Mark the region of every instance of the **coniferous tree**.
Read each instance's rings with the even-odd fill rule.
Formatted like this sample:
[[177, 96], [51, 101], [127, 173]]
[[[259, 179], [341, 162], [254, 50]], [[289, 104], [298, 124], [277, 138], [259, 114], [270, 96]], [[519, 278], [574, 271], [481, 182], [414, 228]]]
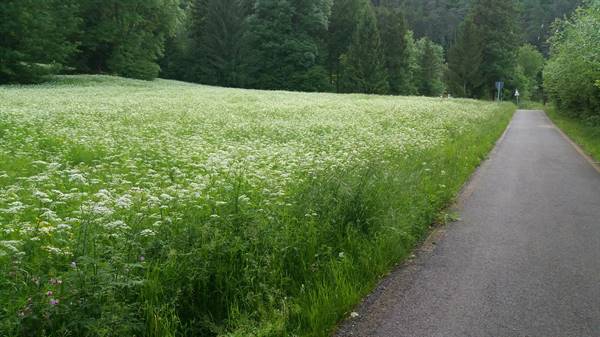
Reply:
[[448, 82], [452, 94], [461, 97], [472, 97], [475, 89], [481, 87], [483, 83], [483, 79], [480, 69], [483, 57], [483, 47], [481, 35], [471, 18], [467, 18], [460, 28], [459, 33], [455, 42], [448, 51]]
[[555, 19], [559, 19], [570, 13], [577, 7], [582, 4], [582, 0], [523, 0], [523, 12], [522, 23], [525, 39], [529, 43], [533, 45], [542, 52], [547, 54], [549, 50], [546, 42], [549, 38], [552, 31], [552, 24]]
[[352, 42], [347, 53], [342, 56], [343, 77], [342, 82], [342, 90], [348, 92], [356, 92], [374, 94], [384, 94], [388, 92], [389, 88], [385, 66], [385, 58], [383, 52], [375, 14], [371, 4], [368, 4], [363, 10], [357, 27], [353, 36]]
[[400, 7], [405, 14], [408, 23], [417, 38], [427, 37], [438, 44], [442, 44], [446, 49], [454, 38], [458, 27], [466, 16], [473, 0], [387, 0], [391, 2], [397, 2]]
[[406, 46], [406, 50], [408, 66], [405, 70], [405, 75], [407, 78], [407, 86], [406, 91], [402, 94], [413, 95], [419, 94], [418, 93], [419, 80], [418, 77], [420, 69], [420, 52], [416, 42], [414, 38], [414, 34], [410, 29], [405, 36]]
[[443, 76], [443, 48], [427, 38], [421, 38], [417, 44], [420, 56], [419, 59], [419, 71], [417, 76], [418, 80], [418, 90], [420, 95], [429, 96], [438, 96], [444, 91], [444, 85], [442, 80]]
[[193, 68], [194, 62], [192, 55], [193, 48], [191, 43], [192, 21], [192, 13], [191, 8], [192, 4], [192, 0], [181, 0], [180, 4], [181, 14], [181, 18], [176, 26], [175, 33], [166, 39], [165, 44], [165, 51], [160, 63], [160, 77], [164, 78], [181, 80], [193, 82], [196, 81], [194, 73], [189, 70]]
[[160, 68], [157, 60], [163, 55], [165, 39], [174, 33], [179, 15], [179, 4], [177, 0], [131, 0], [126, 2], [118, 0], [87, 0], [81, 2], [83, 22], [83, 29], [80, 37], [81, 45], [77, 65], [80, 70], [86, 72], [101, 73], [105, 72], [117, 74], [123, 76], [144, 79], [153, 79], [158, 75]]
[[77, 16], [78, 8], [76, 2], [72, 0], [3, 0], [0, 4], [0, 83], [29, 83], [41, 81], [43, 75], [51, 73], [65, 64], [76, 49], [76, 43], [70, 40], [71, 35], [76, 31], [80, 21]]
[[519, 27], [516, 21], [518, 17], [517, 5], [514, 0], [496, 1], [498, 0], [475, 0], [471, 15], [474, 23], [478, 27], [477, 31], [481, 34], [481, 41], [485, 47], [482, 54], [482, 61], [480, 69], [482, 84], [474, 89], [474, 93], [476, 97], [481, 97], [493, 98], [494, 84], [497, 81], [510, 81], [515, 69], [517, 51], [520, 44]]
[[329, 89], [329, 83], [326, 70], [323, 66], [324, 61], [322, 36], [326, 33], [331, 5], [330, 0], [257, 0], [254, 8], [254, 12], [248, 19], [248, 31], [245, 37], [245, 52], [244, 56], [247, 85], [256, 88], [313, 91], [323, 91]]
[[410, 93], [410, 78], [408, 72], [408, 56], [406, 36], [407, 30], [403, 15], [398, 9], [389, 8], [388, 6], [382, 6], [377, 8], [378, 20], [378, 24], [385, 61], [385, 66], [388, 77], [389, 88], [389, 92], [396, 95]]
[[340, 57], [347, 52], [350, 45], [359, 19], [359, 14], [363, 11], [364, 1], [358, 0], [335, 0], [333, 4], [328, 32], [327, 44], [328, 50], [328, 68], [330, 77], [330, 81], [335, 87], [338, 93], [340, 90], [340, 84], [341, 70]]
[[193, 5], [191, 15], [192, 32], [191, 37], [193, 79], [198, 82], [209, 84], [227, 86], [239, 86], [242, 82], [241, 78], [243, 74], [241, 70], [242, 58], [242, 39], [246, 29], [245, 21], [249, 14], [247, 4], [249, 0], [196, 0]]

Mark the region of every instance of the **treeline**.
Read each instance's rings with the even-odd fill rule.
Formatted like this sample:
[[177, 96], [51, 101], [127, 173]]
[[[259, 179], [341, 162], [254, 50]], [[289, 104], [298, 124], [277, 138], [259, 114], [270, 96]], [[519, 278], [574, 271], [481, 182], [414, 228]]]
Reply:
[[0, 83], [26, 83], [37, 82], [46, 74], [61, 71], [73, 71], [89, 73], [111, 73], [134, 78], [151, 79], [158, 76], [160, 69], [157, 62], [163, 55], [165, 39], [174, 33], [181, 15], [178, 0], [3, 0], [0, 4]]
[[[475, 0], [393, 0], [407, 15], [407, 21], [417, 37], [426, 36], [430, 37], [433, 41], [442, 45], [447, 49], [454, 43], [460, 25], [468, 15]], [[534, 46], [545, 54], [548, 49], [547, 41], [552, 32], [552, 24], [556, 18], [560, 18], [571, 12], [581, 4], [581, 0], [518, 0], [513, 3], [517, 13], [517, 19], [522, 37], [525, 42]]]
[[578, 9], [571, 18], [557, 22], [554, 27], [556, 32], [551, 38], [550, 58], [544, 71], [544, 83], [549, 97], [557, 105], [561, 112], [594, 125], [600, 125], [600, 2], [589, 0], [586, 7]]
[[171, 47], [162, 63], [164, 77], [209, 84], [249, 88], [315, 91], [356, 92], [365, 93], [440, 95], [443, 90], [444, 53], [442, 47], [425, 38], [416, 40], [408, 29], [403, 14], [398, 8], [382, 4], [375, 6], [368, 0], [256, 0], [195, 0], [185, 4], [182, 29], [168, 43]]
[[529, 44], [523, 44], [523, 37], [520, 33], [518, 19], [519, 13], [516, 1], [476, 0], [467, 16], [460, 26], [455, 40], [448, 51], [448, 66], [447, 81], [450, 91], [460, 97], [493, 98], [495, 89], [494, 83], [498, 81], [505, 82], [506, 96], [512, 97], [512, 90], [519, 89], [523, 99], [538, 98], [542, 97], [541, 82], [541, 76], [544, 63], [544, 57], [535, 47]]
[[492, 99], [495, 81], [505, 81], [506, 97], [517, 87], [525, 98], [541, 99], [544, 42], [552, 20], [570, 10], [578, 1], [553, 0], [204, 0], [5, 0], [0, 3], [0, 83], [30, 83], [40, 81], [46, 74], [59, 72], [106, 73], [142, 79], [162, 77], [214, 85], [248, 88], [437, 96], [446, 91], [456, 96]]
[[374, 5], [367, 0], [133, 0], [125, 2], [117, 0], [6, 0], [0, 5], [1, 17], [0, 32], [4, 38], [0, 47], [0, 83], [29, 83], [38, 81], [46, 74], [56, 72], [110, 73], [133, 78], [152, 79], [160, 74], [164, 77], [209, 84], [247, 88], [399, 94], [439, 95], [443, 91], [444, 55], [442, 47], [425, 38], [415, 39], [405, 23], [404, 15], [398, 8], [383, 4]]

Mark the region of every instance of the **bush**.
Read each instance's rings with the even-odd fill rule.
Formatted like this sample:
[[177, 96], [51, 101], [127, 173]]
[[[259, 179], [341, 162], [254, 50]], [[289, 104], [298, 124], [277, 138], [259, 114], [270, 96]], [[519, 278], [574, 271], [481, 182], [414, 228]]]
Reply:
[[556, 24], [557, 33], [550, 39], [551, 47], [551, 55], [544, 72], [544, 83], [548, 96], [552, 99], [559, 109], [573, 117], [584, 119], [595, 124], [600, 124], [600, 88], [597, 83], [600, 78], [600, 20], [600, 2], [589, 2], [587, 7], [578, 9], [570, 20], [561, 21]]

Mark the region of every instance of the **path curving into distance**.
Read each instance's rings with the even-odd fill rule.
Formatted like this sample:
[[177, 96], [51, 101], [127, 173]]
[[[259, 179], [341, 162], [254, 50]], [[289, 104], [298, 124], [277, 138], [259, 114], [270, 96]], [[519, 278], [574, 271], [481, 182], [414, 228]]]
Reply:
[[520, 111], [516, 114], [504, 137], [465, 189], [458, 206], [461, 220], [434, 234], [413, 259], [387, 277], [357, 309], [358, 317], [349, 319], [341, 325], [335, 336], [420, 337], [575, 337], [600, 337], [600, 171], [581, 155], [550, 121], [542, 111]]

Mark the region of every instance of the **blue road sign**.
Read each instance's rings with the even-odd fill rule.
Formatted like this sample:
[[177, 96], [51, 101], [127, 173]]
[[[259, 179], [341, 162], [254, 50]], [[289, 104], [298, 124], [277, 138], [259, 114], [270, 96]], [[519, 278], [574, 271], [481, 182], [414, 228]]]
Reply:
[[504, 87], [504, 82], [500, 81], [499, 81], [495, 83], [496, 89], [498, 90], [502, 90]]

